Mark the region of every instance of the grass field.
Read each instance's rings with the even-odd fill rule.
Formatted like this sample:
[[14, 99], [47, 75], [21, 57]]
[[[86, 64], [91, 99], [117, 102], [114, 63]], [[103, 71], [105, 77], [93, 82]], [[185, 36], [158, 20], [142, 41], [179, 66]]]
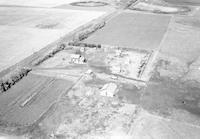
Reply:
[[138, 13], [140, 12], [134, 13], [128, 13], [124, 12], [115, 17], [109, 21], [108, 22], [104, 28], [98, 31], [91, 36], [83, 42], [94, 44], [104, 44], [123, 47], [137, 48], [141, 49], [154, 50], [158, 47], [163, 36], [167, 29], [170, 18], [170, 16], [166, 16], [150, 14]]

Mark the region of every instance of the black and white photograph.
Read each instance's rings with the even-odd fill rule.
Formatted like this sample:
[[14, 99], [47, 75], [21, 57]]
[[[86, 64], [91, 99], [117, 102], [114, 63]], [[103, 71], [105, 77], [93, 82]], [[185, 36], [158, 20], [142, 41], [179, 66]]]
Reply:
[[0, 0], [0, 139], [200, 139], [200, 0]]

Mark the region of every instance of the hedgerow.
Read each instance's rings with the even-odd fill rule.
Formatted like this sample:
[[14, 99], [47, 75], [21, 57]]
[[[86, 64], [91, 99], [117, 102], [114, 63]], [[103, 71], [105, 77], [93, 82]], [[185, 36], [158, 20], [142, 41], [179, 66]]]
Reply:
[[86, 29], [76, 34], [73, 39], [74, 42], [78, 42], [83, 40], [89, 37], [89, 35], [90, 35], [96, 31], [104, 27], [105, 26], [105, 22], [100, 22], [102, 23], [99, 23], [92, 25], [93, 26], [88, 29]]
[[101, 48], [102, 47], [101, 44], [91, 44], [79, 42], [69, 42], [68, 45], [73, 46], [83, 47], [94, 48]]
[[18, 68], [6, 75], [0, 79], [0, 92], [2, 93], [6, 91], [17, 82], [23, 78], [24, 76], [28, 76], [26, 75], [33, 69], [29, 68], [23, 67], [25, 68]]
[[36, 66], [40, 64], [51, 57], [52, 57], [57, 53], [65, 49], [66, 48], [66, 44], [62, 43], [64, 44], [61, 44], [57, 47], [49, 52], [49, 53], [35, 61], [33, 64], [33, 66]]

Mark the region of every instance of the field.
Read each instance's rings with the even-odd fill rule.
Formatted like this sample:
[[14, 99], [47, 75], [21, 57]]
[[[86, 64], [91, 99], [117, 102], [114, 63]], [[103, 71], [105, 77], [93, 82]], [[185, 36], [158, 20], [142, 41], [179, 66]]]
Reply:
[[[146, 112], [141, 112], [140, 114], [140, 118], [136, 119], [135, 122], [132, 127], [132, 132], [134, 137], [137, 138], [160, 138], [167, 138], [165, 139], [172, 138], [186, 138], [184, 139], [194, 138], [192, 139], [198, 138], [199, 134], [199, 129], [194, 127], [195, 126], [185, 124], [185, 123], [178, 122], [174, 120], [163, 119], [163, 118], [153, 115], [149, 114]], [[142, 122], [143, 124], [140, 123]], [[190, 134], [191, 133], [193, 134]]]
[[173, 4], [182, 5], [195, 5], [193, 6], [197, 5], [195, 6], [199, 5], [200, 5], [200, 4], [199, 0], [163, 0], [165, 1]]
[[149, 14], [127, 12], [123, 12], [110, 20], [103, 29], [98, 31], [95, 33], [90, 37], [83, 42], [94, 44], [104, 44], [114, 46], [124, 47], [135, 48], [150, 50], [156, 50], [158, 47], [163, 36], [167, 29], [170, 18], [170, 16], [166, 16]]
[[131, 10], [145, 11], [149, 12], [161, 14], [186, 14], [191, 11], [191, 9], [187, 7], [186, 7], [170, 6], [158, 4], [151, 4], [150, 2], [150, 4], [142, 2], [140, 2], [135, 5], [128, 8]]
[[64, 4], [70, 4], [68, 3], [79, 1], [77, 0], [58, 0], [60, 1], [54, 0], [47, 0], [49, 1], [43, 0], [36, 0], [32, 1], [22, 0], [8, 0], [10, 1], [4, 0], [0, 0], [0, 4], [2, 5], [13, 6], [15, 5], [19, 6], [23, 6], [38, 7], [53, 7]]
[[1, 49], [0, 56], [0, 71], [1, 71], [17, 63], [27, 57], [43, 48], [49, 44], [57, 40], [66, 34], [96, 18], [104, 14], [104, 12], [93, 12], [73, 10], [46, 9], [36, 8], [38, 9], [32, 8], [18, 8], [0, 7], [0, 35], [1, 33], [0, 40], [1, 45], [0, 48]]
[[197, 58], [199, 57], [200, 50], [199, 46], [200, 44], [199, 40], [200, 36], [200, 31], [198, 30], [197, 30], [191, 26], [187, 26], [175, 23], [172, 23], [170, 26], [165, 39], [163, 41], [161, 45], [161, 52], [166, 54], [169, 56], [171, 56], [176, 57], [187, 63], [189, 63], [193, 61]]
[[20, 82], [18, 83], [11, 89], [4, 94], [1, 95], [0, 101], [1, 109], [0, 108], [1, 116], [1, 122], [2, 122], [4, 126], [10, 125], [25, 126], [29, 126], [31, 125], [40, 119], [45, 113], [56, 101], [56, 100], [59, 96], [70, 88], [73, 82], [69, 80], [67, 80], [57, 79], [45, 76], [42, 76], [31, 74], [29, 76], [25, 78]]

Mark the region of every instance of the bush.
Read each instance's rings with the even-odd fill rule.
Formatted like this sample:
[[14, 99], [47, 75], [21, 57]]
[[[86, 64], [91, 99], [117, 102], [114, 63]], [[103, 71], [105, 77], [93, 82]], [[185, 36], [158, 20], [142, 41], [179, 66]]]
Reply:
[[3, 80], [1, 78], [0, 83], [0, 91], [1, 93], [5, 91]]

